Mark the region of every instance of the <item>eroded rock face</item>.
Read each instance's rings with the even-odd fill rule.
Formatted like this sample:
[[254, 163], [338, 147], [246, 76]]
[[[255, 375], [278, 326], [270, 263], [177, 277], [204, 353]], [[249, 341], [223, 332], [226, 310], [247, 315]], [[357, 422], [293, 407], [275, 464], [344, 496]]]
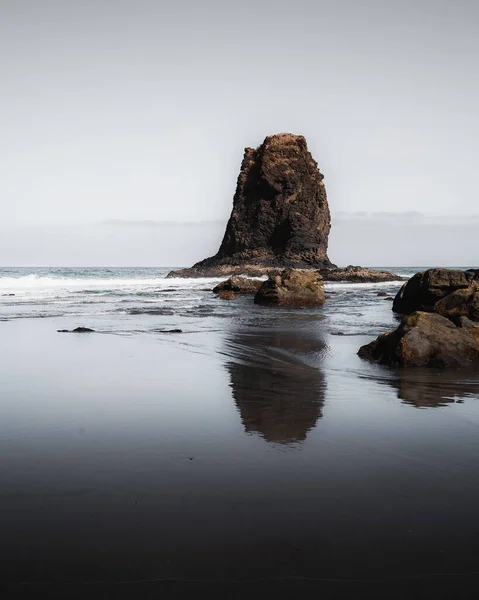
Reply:
[[446, 296], [460, 289], [466, 289], [475, 283], [475, 270], [464, 271], [438, 268], [439, 269], [430, 269], [424, 272], [417, 273], [405, 283], [395, 298], [392, 309], [397, 313], [408, 314], [417, 311], [425, 311], [432, 312], [437, 302]]
[[238, 276], [234, 276], [217, 285], [212, 291], [217, 294], [223, 291], [231, 291], [238, 294], [255, 294], [264, 282], [262, 280], [254, 279]]
[[370, 359], [382, 364], [392, 366], [409, 366], [460, 367], [479, 361], [479, 327], [468, 319], [463, 317], [459, 320], [457, 325], [447, 318], [435, 313], [417, 311], [403, 318], [401, 324], [395, 331], [381, 335], [371, 343], [360, 348], [358, 355], [362, 358]]
[[319, 306], [325, 303], [324, 288], [324, 284], [322, 278], [317, 272], [308, 270], [286, 269], [279, 275], [271, 275], [262, 285], [255, 296], [254, 300], [255, 304], [259, 304], [273, 306], [295, 306], [299, 307], [315, 305]]
[[[218, 254], [194, 265], [193, 270], [210, 275], [218, 268], [223, 268], [221, 274], [244, 273], [235, 269], [225, 273], [225, 267], [232, 269], [245, 266], [274, 267], [317, 268], [331, 265], [327, 254], [328, 238], [330, 230], [330, 215], [323, 178], [317, 164], [308, 150], [304, 136], [289, 134], [277, 134], [266, 138], [259, 148], [246, 148], [243, 159], [233, 202], [233, 208]], [[183, 271], [171, 276], [192, 276], [191, 269]]]

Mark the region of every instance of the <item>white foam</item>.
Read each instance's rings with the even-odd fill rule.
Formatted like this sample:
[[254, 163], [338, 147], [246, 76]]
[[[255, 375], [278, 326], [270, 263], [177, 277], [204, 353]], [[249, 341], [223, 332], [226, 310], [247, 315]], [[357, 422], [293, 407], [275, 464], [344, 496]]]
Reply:
[[0, 277], [0, 293], [11, 293], [17, 291], [27, 291], [79, 289], [92, 290], [103, 289], [108, 290], [125, 288], [139, 290], [137, 289], [160, 288], [164, 289], [173, 288], [179, 288], [194, 289], [216, 284], [222, 278], [183, 279], [177, 278], [172, 279], [160, 278], [80, 278], [59, 278], [48, 276], [41, 276], [34, 274], [30, 274], [19, 277]]

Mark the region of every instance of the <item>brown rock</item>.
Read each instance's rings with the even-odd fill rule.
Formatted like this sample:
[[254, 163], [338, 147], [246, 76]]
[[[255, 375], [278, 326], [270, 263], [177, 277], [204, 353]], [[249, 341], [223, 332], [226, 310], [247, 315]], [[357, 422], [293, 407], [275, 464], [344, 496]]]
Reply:
[[255, 296], [254, 300], [255, 304], [282, 306], [293, 306], [300, 307], [310, 305], [323, 305], [325, 300], [323, 280], [319, 274], [313, 271], [308, 270], [286, 269], [279, 275], [271, 275], [268, 280], [264, 282]]
[[218, 293], [217, 298], [224, 300], [234, 300], [236, 297], [236, 293], [230, 290], [223, 290]]
[[388, 271], [381, 271], [373, 269], [350, 265], [344, 268], [325, 268], [319, 269], [319, 272], [323, 278], [324, 281], [343, 281], [353, 283], [370, 283], [396, 281], [399, 281], [403, 278]]
[[217, 285], [213, 290], [214, 293], [218, 293], [222, 291], [227, 290], [232, 291], [239, 294], [255, 294], [259, 289], [264, 282], [260, 280], [250, 279], [245, 277], [237, 276], [233, 276], [227, 280]]
[[[323, 178], [315, 161], [308, 150], [304, 136], [289, 134], [277, 134], [266, 138], [259, 148], [246, 148], [233, 201], [233, 207], [220, 248], [217, 254], [194, 265], [193, 269], [209, 275], [214, 269], [227, 268], [228, 274], [246, 273], [232, 268], [256, 265], [264, 268], [273, 267], [317, 268], [331, 265], [327, 253], [328, 237], [330, 230], [330, 215]], [[192, 270], [188, 269], [171, 276], [192, 277]]]
[[434, 307], [434, 311], [445, 317], [449, 318], [455, 322], [461, 317], [466, 317], [474, 321], [479, 321], [479, 286], [473, 285], [473, 286], [455, 291], [437, 302]]
[[392, 310], [399, 313], [408, 314], [418, 310], [432, 312], [437, 302], [446, 296], [459, 289], [465, 289], [472, 285], [475, 277], [475, 270], [466, 271], [437, 268], [418, 273], [408, 280], [397, 294], [393, 304]]
[[358, 355], [362, 358], [370, 359], [385, 365], [394, 366], [416, 366], [459, 367], [479, 361], [479, 328], [467, 320], [461, 322], [459, 327], [446, 318], [438, 314], [418, 311], [404, 317], [400, 325], [395, 331], [381, 335], [374, 341], [360, 348]]

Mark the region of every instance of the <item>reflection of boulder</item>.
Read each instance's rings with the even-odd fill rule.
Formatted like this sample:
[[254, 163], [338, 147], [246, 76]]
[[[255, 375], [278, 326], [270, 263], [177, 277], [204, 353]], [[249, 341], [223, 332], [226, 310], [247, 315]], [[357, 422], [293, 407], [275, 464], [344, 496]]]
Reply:
[[429, 408], [444, 407], [454, 403], [462, 403], [468, 399], [474, 399], [479, 400], [479, 376], [476, 369], [462, 369], [458, 371], [450, 371], [432, 372], [425, 367], [412, 370], [398, 371], [396, 378], [380, 381], [396, 389], [398, 398], [407, 404], [420, 408]]
[[321, 416], [324, 399], [324, 379], [320, 370], [304, 362], [306, 355], [310, 362], [318, 363], [326, 347], [322, 341], [308, 337], [307, 331], [260, 331], [256, 333], [239, 333], [228, 341], [228, 353], [233, 358], [225, 365], [231, 377], [232, 393], [247, 433], [257, 433], [269, 442], [288, 444], [303, 441]]

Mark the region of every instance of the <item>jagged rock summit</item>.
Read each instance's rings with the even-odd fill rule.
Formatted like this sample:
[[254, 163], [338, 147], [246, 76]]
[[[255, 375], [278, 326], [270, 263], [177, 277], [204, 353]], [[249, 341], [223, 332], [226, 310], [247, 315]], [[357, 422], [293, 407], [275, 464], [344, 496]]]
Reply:
[[211, 276], [243, 273], [255, 275], [265, 273], [270, 268], [321, 268], [332, 266], [327, 255], [328, 237], [330, 230], [330, 216], [323, 176], [307, 147], [306, 139], [302, 136], [285, 133], [267, 137], [258, 149], [246, 148], [233, 201], [233, 207], [220, 248], [217, 254], [196, 264], [190, 269], [172, 272], [170, 276]]

